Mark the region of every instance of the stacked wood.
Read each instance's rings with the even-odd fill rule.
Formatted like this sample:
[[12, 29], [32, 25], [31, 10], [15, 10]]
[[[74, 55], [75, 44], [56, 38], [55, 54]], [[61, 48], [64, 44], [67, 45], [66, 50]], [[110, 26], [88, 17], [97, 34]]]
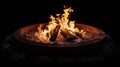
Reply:
[[[66, 40], [67, 41], [72, 41], [76, 39], [78, 37], [82, 38], [82, 34], [79, 32], [73, 32], [70, 30], [64, 29], [60, 29], [61, 26], [59, 25], [57, 25], [54, 30], [51, 30], [50, 33], [47, 33], [47, 37], [51, 37], [48, 39], [53, 42], [56, 41], [57, 36], [58, 36], [60, 30], [60, 34], [62, 34], [62, 35]], [[47, 29], [46, 25], [47, 27], [47, 24], [46, 24], [42, 26], [42, 29]]]
[[60, 32], [64, 38], [68, 41], [71, 41], [76, 39], [76, 35], [75, 35], [69, 32], [71, 32], [71, 31], [64, 29], [65, 30], [61, 30], [61, 32]]

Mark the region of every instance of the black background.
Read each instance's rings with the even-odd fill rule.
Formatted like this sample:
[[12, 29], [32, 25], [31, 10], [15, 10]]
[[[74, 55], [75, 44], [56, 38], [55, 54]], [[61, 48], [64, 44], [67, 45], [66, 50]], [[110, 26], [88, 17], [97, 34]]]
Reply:
[[[115, 38], [119, 36], [119, 32], [118, 34], [119, 28], [118, 21], [116, 21], [117, 19], [117, 2], [109, 1], [88, 1], [70, 0], [41, 0], [38, 2], [23, 1], [13, 2], [4, 2], [1, 8], [2, 14], [1, 14], [0, 31], [0, 35], [1, 39], [0, 40], [3, 41], [3, 39], [7, 36], [11, 34], [16, 30], [22, 27], [32, 24], [40, 23], [49, 22], [49, 19], [50, 15], [55, 15], [57, 13], [61, 13], [63, 9], [63, 5], [71, 6], [74, 10], [73, 14], [71, 15], [71, 19], [76, 21], [76, 23], [79, 23], [91, 25], [97, 27], [101, 29], [111, 36], [116, 46], [120, 45], [119, 44], [117, 41], [120, 39]], [[116, 55], [117, 57], [120, 55]]]
[[17, 29], [24, 26], [32, 24], [47, 22], [49, 22], [49, 19], [50, 15], [55, 15], [57, 13], [61, 13], [63, 9], [63, 5], [71, 6], [74, 10], [73, 14], [71, 15], [71, 19], [74, 20], [76, 20], [76, 23], [81, 23], [91, 25], [97, 27], [101, 29], [112, 36], [114, 38], [115, 35], [113, 35], [119, 33], [114, 32], [119, 28], [117, 28], [118, 24], [118, 21], [116, 22], [117, 17], [115, 16], [119, 15], [117, 13], [117, 3], [112, 1], [83, 1], [65, 0], [43, 0], [42, 2], [42, 0], [38, 2], [34, 2], [26, 1], [28, 2], [21, 1], [15, 2], [7, 2], [3, 3], [1, 10], [1, 20], [0, 29], [3, 36], [2, 37], [5, 35], [8, 35]]

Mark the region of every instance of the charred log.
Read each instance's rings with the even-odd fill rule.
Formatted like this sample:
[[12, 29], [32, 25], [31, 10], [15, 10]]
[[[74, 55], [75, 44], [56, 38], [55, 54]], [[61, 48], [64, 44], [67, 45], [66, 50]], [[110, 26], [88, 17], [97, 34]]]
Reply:
[[71, 41], [76, 39], [76, 35], [69, 33], [72, 31], [65, 30], [61, 30], [61, 33], [64, 38], [68, 41]]
[[60, 29], [60, 25], [55, 26], [57, 27], [52, 31], [52, 34], [49, 40], [51, 41], [55, 41], [58, 35], [59, 29]]
[[82, 38], [82, 34], [78, 32], [76, 32], [76, 35], [80, 37], [81, 38]]

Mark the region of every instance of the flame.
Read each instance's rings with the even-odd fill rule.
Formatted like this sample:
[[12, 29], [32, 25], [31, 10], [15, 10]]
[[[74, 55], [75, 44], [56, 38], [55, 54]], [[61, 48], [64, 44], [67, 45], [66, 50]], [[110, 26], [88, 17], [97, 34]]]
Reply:
[[56, 14], [56, 19], [52, 14], [50, 17], [51, 21], [47, 24], [46, 25], [42, 25], [40, 24], [37, 28], [38, 32], [34, 33], [36, 34], [34, 35], [38, 37], [40, 41], [53, 43], [50, 41], [50, 38], [53, 36], [51, 35], [55, 33], [55, 31], [54, 31], [59, 24], [60, 27], [58, 31], [58, 35], [60, 35], [61, 32], [64, 31], [68, 33], [70, 34], [68, 35], [76, 36], [76, 33], [82, 33], [83, 37], [85, 33], [84, 30], [79, 30], [79, 29], [75, 27], [75, 21], [70, 21], [69, 18], [71, 12], [73, 12], [73, 8], [72, 10], [70, 6], [69, 8], [65, 8], [63, 11], [65, 12], [62, 14]]

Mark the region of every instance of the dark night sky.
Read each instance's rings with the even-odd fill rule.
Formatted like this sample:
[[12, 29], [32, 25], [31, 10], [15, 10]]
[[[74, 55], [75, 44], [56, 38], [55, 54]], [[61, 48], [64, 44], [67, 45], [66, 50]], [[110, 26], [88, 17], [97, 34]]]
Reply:
[[[56, 15], [54, 14], [62, 12], [63, 6], [64, 5], [71, 6], [74, 10], [73, 14], [71, 15], [71, 19], [76, 20], [76, 23], [80, 23], [87, 24], [98, 27], [99, 28], [103, 30], [112, 36], [113, 36], [114, 30], [112, 30], [114, 25], [114, 19], [113, 19], [115, 15], [115, 9], [114, 2], [104, 2], [106, 1], [97, 2], [93, 1], [95, 2], [90, 1], [88, 2], [72, 0], [51, 0], [53, 1], [47, 0], [42, 0], [44, 1], [36, 2], [37, 3], [31, 2], [19, 2], [9, 3], [9, 2], [2, 5], [3, 7], [2, 19], [3, 18], [1, 21], [2, 21], [1, 27], [3, 27], [0, 29], [4, 31], [2, 33], [2, 35], [8, 35], [17, 29], [24, 26], [32, 24], [44, 22], [48, 22], [49, 20], [49, 16], [52, 15]], [[3, 30], [4, 29], [2, 28], [6, 26], [6, 27], [8, 27]]]

